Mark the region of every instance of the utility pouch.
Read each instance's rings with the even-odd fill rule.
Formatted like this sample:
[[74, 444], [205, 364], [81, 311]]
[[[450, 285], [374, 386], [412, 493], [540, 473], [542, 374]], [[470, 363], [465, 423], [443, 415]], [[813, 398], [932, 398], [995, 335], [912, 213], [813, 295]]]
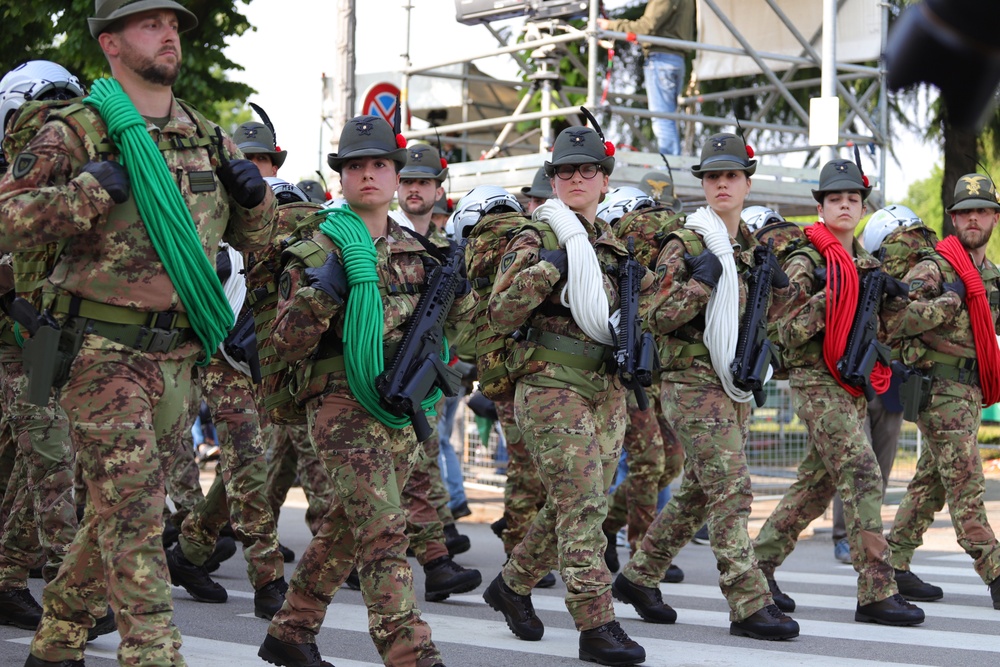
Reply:
[[920, 413], [926, 406], [930, 395], [932, 378], [912, 369], [907, 369], [904, 373], [904, 379], [900, 387], [900, 400], [903, 406], [903, 416], [907, 421], [916, 422]]
[[25, 341], [22, 353], [23, 364], [28, 376], [28, 401], [35, 405], [44, 407], [48, 405], [53, 387], [56, 386], [56, 376], [60, 365], [59, 360], [59, 346], [62, 335], [61, 329], [46, 325], [39, 327], [31, 337]]

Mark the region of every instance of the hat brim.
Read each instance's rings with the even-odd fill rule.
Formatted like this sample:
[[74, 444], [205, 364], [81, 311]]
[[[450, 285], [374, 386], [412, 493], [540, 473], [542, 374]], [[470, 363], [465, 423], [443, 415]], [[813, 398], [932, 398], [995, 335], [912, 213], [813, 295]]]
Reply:
[[859, 188], [857, 182], [849, 178], [841, 178], [832, 181], [823, 188], [811, 190], [814, 198], [818, 203], [822, 204], [825, 195], [831, 192], [849, 192], [851, 191], [860, 192], [863, 200], [867, 200], [872, 190], [872, 187], [866, 187]]
[[615, 159], [612, 155], [597, 161], [592, 155], [584, 154], [570, 154], [563, 156], [557, 160], [550, 162], [544, 162], [545, 175], [551, 178], [555, 175], [555, 167], [562, 165], [570, 165], [597, 164], [601, 167], [605, 174], [610, 176], [614, 169], [615, 163]]
[[996, 210], [1000, 210], [1000, 205], [996, 202], [985, 199], [969, 198], [956, 203], [945, 211], [949, 213], [961, 210], [967, 210], [980, 208], [984, 208]]
[[95, 39], [117, 21], [128, 16], [155, 9], [167, 9], [172, 10], [176, 13], [179, 25], [179, 32], [183, 33], [194, 28], [198, 25], [198, 19], [193, 13], [183, 6], [170, 0], [141, 0], [124, 5], [105, 18], [98, 18], [94, 17], [88, 18], [88, 26], [91, 34]]
[[543, 191], [534, 189], [529, 186], [521, 187], [522, 194], [531, 197], [542, 199], [551, 199], [555, 194], [551, 191]]
[[445, 168], [440, 171], [436, 171], [432, 168], [428, 167], [418, 167], [406, 166], [399, 172], [400, 178], [428, 178], [442, 182], [447, 179], [448, 172], [448, 168]]
[[742, 171], [751, 177], [755, 172], [758, 161], [751, 159], [745, 164], [735, 159], [725, 156], [717, 156], [706, 160], [700, 164], [691, 167], [691, 174], [700, 179], [705, 173], [719, 171]]
[[259, 154], [265, 154], [270, 157], [275, 168], [281, 168], [287, 157], [287, 150], [277, 151], [272, 151], [265, 146], [257, 144], [250, 143], [237, 146], [244, 155]]
[[382, 156], [392, 160], [397, 164], [397, 171], [401, 171], [405, 165], [407, 157], [407, 149], [403, 148], [390, 151], [378, 148], [362, 148], [345, 154], [328, 153], [327, 162], [331, 169], [340, 174], [343, 163], [349, 160], [357, 158]]

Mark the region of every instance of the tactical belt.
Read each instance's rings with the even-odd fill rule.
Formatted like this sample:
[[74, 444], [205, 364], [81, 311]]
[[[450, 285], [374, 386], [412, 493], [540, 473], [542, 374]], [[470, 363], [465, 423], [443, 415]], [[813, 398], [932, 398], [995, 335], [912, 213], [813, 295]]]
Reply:
[[[312, 376], [315, 378], [323, 375], [346, 370], [345, 361], [341, 351], [333, 356], [318, 359], [312, 363]], [[398, 348], [398, 344], [392, 344], [383, 346], [383, 356], [386, 364], [390, 364]]]
[[531, 359], [544, 361], [582, 370], [594, 372], [603, 372], [607, 369], [606, 362], [611, 359], [611, 348], [601, 344], [593, 343], [529, 327], [526, 338], [527, 341], [536, 343], [542, 347], [533, 352]]
[[166, 329], [130, 324], [122, 324], [80, 317], [71, 317], [63, 327], [72, 334], [87, 333], [94, 334], [146, 353], [167, 353], [188, 342], [198, 339], [192, 328], [178, 328]]
[[680, 349], [679, 358], [698, 357], [706, 357], [710, 356], [710, 350], [702, 343], [692, 343], [684, 346]]
[[932, 350], [926, 350], [924, 358], [933, 362], [931, 369], [932, 376], [973, 386], [980, 386], [977, 358], [966, 358], [949, 355]]
[[79, 297], [64, 294], [57, 297], [52, 307], [54, 312], [82, 318], [115, 324], [132, 325], [157, 329], [181, 329], [192, 327], [185, 313], [175, 311], [157, 312], [148, 312], [87, 300]]

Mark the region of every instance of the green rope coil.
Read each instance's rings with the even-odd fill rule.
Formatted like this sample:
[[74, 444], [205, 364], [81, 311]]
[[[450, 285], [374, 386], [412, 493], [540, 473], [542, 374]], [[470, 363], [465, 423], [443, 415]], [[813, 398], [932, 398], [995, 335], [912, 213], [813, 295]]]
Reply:
[[106, 78], [93, 82], [90, 95], [83, 101], [95, 107], [105, 122], [111, 139], [119, 147], [121, 163], [128, 173], [133, 197], [152, 243], [184, 305], [193, 329], [204, 346], [207, 354], [196, 363], [204, 367], [235, 323], [235, 317], [218, 277], [204, 250], [191, 214], [171, 173], [157, 146], [148, 133], [146, 123], [117, 81]]
[[[318, 228], [331, 239], [340, 250], [349, 286], [344, 322], [343, 350], [349, 387], [360, 404], [373, 416], [388, 427], [400, 429], [410, 424], [409, 418], [396, 416], [383, 407], [374, 381], [385, 368], [383, 347], [384, 313], [378, 288], [377, 251], [366, 226], [359, 216], [346, 207], [331, 209]], [[433, 407], [443, 394], [439, 388], [435, 388], [420, 405], [427, 415], [434, 415]]]

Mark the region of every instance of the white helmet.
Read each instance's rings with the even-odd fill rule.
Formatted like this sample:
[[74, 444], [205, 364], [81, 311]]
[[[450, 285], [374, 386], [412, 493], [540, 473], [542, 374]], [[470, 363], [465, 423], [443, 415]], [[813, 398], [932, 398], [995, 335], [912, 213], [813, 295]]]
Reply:
[[746, 224], [750, 232], [755, 234], [760, 229], [764, 226], [773, 222], [785, 222], [784, 218], [772, 209], [764, 206], [755, 205], [742, 209], [741, 218]]
[[45, 99], [71, 99], [85, 94], [83, 87], [78, 79], [62, 66], [52, 62], [43, 60], [36, 60], [23, 63], [7, 73], [0, 81], [0, 140], [5, 136], [6, 126], [12, 114], [26, 101]]
[[597, 208], [597, 217], [614, 226], [625, 214], [637, 210], [657, 206], [657, 201], [652, 197], [639, 188], [631, 186], [624, 186], [611, 189]]
[[910, 209], [901, 205], [890, 205], [875, 212], [867, 222], [862, 235], [862, 245], [870, 253], [876, 253], [884, 240], [891, 232], [900, 227], [918, 224], [922, 224], [922, 220]]
[[349, 208], [349, 206], [346, 199], [342, 197], [337, 198], [332, 198], [326, 201], [323, 206], [324, 210], [328, 209], [341, 208]]
[[277, 200], [279, 205], [295, 202], [310, 202], [309, 197], [298, 187], [278, 177], [264, 177], [265, 182], [269, 185]]
[[482, 217], [490, 213], [511, 212], [524, 213], [523, 208], [514, 195], [500, 186], [482, 185], [474, 188], [461, 198], [446, 225], [446, 232], [450, 238], [461, 239], [479, 222]]

